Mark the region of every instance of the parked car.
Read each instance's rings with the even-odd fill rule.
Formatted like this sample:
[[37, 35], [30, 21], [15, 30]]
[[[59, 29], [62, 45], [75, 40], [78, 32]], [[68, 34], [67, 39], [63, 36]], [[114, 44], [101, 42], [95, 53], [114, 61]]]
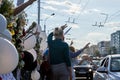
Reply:
[[100, 63], [100, 66], [95, 73], [94, 78], [94, 80], [120, 80], [120, 54], [116, 54], [112, 55], [109, 55], [102, 59]]
[[76, 80], [82, 79], [80, 78], [84, 77], [88, 80], [93, 80], [93, 72], [92, 65], [77, 65], [73, 67], [75, 68], [74, 69]]

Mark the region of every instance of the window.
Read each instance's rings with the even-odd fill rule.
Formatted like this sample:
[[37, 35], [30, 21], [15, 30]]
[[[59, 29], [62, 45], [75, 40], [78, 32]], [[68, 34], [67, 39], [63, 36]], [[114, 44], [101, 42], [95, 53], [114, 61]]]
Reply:
[[104, 66], [103, 65], [106, 59], [105, 57], [100, 63], [100, 66]]

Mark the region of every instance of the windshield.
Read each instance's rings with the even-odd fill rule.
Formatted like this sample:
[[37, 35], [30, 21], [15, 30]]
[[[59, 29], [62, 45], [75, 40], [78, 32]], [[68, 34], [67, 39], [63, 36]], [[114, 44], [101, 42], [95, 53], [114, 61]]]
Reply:
[[100, 60], [93, 60], [93, 63], [98, 66], [100, 65]]
[[115, 57], [117, 58], [111, 58], [111, 62], [110, 69], [112, 72], [120, 72], [120, 57]]

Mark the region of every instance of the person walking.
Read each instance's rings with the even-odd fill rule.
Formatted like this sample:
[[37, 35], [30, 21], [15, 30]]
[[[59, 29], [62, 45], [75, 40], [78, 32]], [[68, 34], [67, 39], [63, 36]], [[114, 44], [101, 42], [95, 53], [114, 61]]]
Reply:
[[[63, 41], [64, 37], [63, 31], [64, 29], [63, 27], [61, 28], [57, 28], [59, 27], [55, 28], [54, 32], [52, 32], [49, 34], [47, 39], [49, 48], [49, 56], [50, 62], [52, 73], [52, 80], [72, 80], [72, 71], [70, 58], [69, 51], [69, 47], [67, 43]], [[63, 26], [65, 27], [67, 26], [65, 25]], [[53, 37], [55, 38], [53, 41]]]
[[75, 51], [75, 49], [71, 44], [69, 48], [70, 48], [69, 54], [70, 54], [72, 66], [72, 80], [75, 80], [75, 75], [73, 67], [75, 64], [78, 64], [76, 57], [80, 55], [87, 47], [88, 49], [88, 47], [90, 43], [87, 43], [83, 48], [77, 51]]

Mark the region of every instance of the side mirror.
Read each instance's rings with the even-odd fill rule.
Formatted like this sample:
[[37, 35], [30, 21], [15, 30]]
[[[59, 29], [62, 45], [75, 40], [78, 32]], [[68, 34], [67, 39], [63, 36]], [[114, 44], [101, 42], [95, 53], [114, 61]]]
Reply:
[[108, 73], [107, 69], [104, 67], [99, 67], [97, 70], [97, 72], [104, 73]]

